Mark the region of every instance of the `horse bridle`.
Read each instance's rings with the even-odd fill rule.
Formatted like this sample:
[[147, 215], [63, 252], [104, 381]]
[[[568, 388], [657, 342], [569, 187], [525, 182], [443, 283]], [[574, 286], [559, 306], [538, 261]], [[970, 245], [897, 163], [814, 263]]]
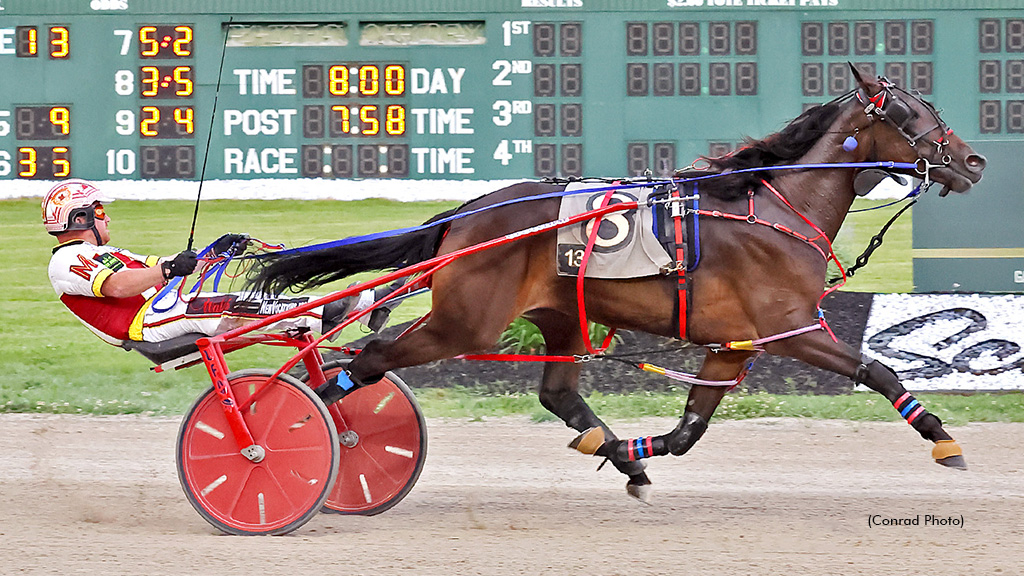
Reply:
[[[948, 166], [952, 161], [952, 156], [943, 153], [945, 148], [950, 142], [948, 137], [953, 132], [940, 117], [934, 107], [918, 96], [900, 88], [883, 77], [879, 79], [883, 89], [874, 96], [868, 96], [866, 90], [861, 88], [856, 91], [856, 97], [864, 107], [864, 112], [869, 116], [873, 115], [891, 126], [906, 139], [910, 146], [917, 149], [917, 145], [923, 138], [937, 129], [941, 132], [940, 138], [931, 141], [936, 147], [936, 151], [940, 164], [932, 164], [929, 160], [918, 153], [917, 167], [915, 171], [922, 176], [925, 182], [929, 181], [929, 172], [931, 168]], [[908, 132], [912, 122], [920, 117], [920, 113], [900, 98], [897, 93], [903, 94], [919, 103], [927, 110], [934, 120], [934, 125], [915, 134]]]

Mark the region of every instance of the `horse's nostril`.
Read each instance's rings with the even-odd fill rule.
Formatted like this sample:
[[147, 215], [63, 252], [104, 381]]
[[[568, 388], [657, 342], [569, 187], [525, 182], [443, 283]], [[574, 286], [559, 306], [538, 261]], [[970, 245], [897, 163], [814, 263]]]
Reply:
[[970, 171], [975, 172], [980, 172], [984, 170], [987, 164], [987, 159], [983, 155], [975, 154], [970, 154], [965, 160], [965, 164]]

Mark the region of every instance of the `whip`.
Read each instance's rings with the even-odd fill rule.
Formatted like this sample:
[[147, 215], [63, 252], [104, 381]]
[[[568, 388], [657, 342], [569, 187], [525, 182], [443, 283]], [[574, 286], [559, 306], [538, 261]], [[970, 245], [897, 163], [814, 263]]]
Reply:
[[225, 29], [219, 68], [216, 85], [215, 94], [211, 115], [211, 125], [208, 133], [208, 137], [201, 170], [201, 175], [194, 209], [193, 218], [189, 234], [186, 250], [192, 250], [196, 225], [204, 180], [215, 121], [220, 89], [221, 87], [226, 50], [226, 46], [231, 25], [233, 21], [233, 16], [229, 20]]

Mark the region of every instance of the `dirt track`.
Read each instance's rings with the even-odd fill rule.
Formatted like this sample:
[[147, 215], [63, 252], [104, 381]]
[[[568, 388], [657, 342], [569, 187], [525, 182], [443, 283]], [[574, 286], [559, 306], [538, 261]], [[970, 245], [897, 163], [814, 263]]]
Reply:
[[[573, 433], [559, 424], [534, 424], [519, 419], [472, 422], [429, 421], [430, 443], [426, 467], [414, 491], [395, 508], [373, 518], [320, 515], [290, 536], [254, 538], [221, 536], [191, 508], [177, 484], [173, 454], [178, 422], [170, 419], [0, 415], [0, 574], [188, 574], [480, 574], [484, 575], [733, 574], [1019, 574], [1024, 562], [1024, 457], [1019, 450], [1024, 424], [973, 425], [950, 430], [962, 444], [972, 470], [963, 474], [931, 464], [928, 445], [904, 424], [785, 420], [714, 422], [702, 442], [684, 458], [657, 458], [648, 469], [656, 488], [652, 507], [627, 499], [623, 480], [610, 466], [595, 473], [596, 460], [563, 448]], [[649, 420], [615, 425], [620, 435], [662, 433], [674, 423]], [[918, 526], [868, 526], [871, 515], [921, 518]], [[924, 526], [927, 514], [963, 519], [963, 526]]]

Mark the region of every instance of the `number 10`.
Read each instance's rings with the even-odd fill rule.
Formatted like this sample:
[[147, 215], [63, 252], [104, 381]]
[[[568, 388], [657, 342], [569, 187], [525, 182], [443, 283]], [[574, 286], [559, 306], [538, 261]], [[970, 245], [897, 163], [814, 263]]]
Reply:
[[107, 174], [112, 175], [116, 174], [127, 175], [135, 174], [136, 166], [136, 158], [133, 150], [109, 150], [106, 152], [107, 162]]

